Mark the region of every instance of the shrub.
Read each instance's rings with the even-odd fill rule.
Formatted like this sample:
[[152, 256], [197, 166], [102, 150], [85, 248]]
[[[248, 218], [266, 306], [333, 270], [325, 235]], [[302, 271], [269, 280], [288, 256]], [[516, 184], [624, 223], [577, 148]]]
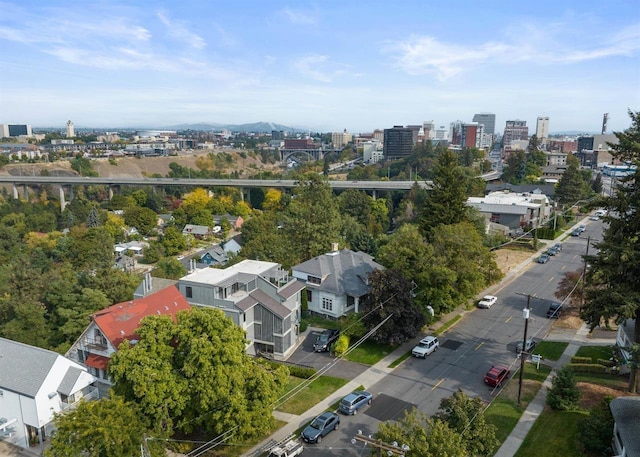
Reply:
[[573, 374], [572, 367], [566, 366], [560, 369], [554, 377], [552, 383], [552, 387], [549, 391], [547, 397], [547, 403], [553, 410], [571, 410], [576, 408], [582, 392], [576, 387], [576, 383]]
[[299, 330], [301, 333], [306, 331], [308, 327], [308, 325], [306, 321], [301, 321], [300, 323]]
[[580, 438], [585, 450], [596, 455], [610, 455], [611, 445], [613, 434], [614, 423], [609, 404], [613, 397], [607, 396], [595, 407], [590, 412], [589, 416], [580, 422], [579, 427]]
[[305, 367], [280, 363], [270, 360], [265, 360], [265, 362], [275, 369], [281, 366], [287, 367], [290, 375], [299, 378], [306, 379], [316, 374], [317, 370], [311, 367]]
[[606, 373], [607, 367], [603, 365], [599, 364], [589, 363], [571, 363], [567, 365], [575, 372], [586, 373]]
[[592, 363], [592, 358], [590, 357], [585, 357], [573, 356], [571, 359], [571, 363], [578, 364], [588, 364]]
[[345, 334], [341, 334], [338, 339], [334, 345], [333, 351], [336, 356], [341, 356], [346, 352], [349, 347], [349, 344], [350, 340], [349, 336]]

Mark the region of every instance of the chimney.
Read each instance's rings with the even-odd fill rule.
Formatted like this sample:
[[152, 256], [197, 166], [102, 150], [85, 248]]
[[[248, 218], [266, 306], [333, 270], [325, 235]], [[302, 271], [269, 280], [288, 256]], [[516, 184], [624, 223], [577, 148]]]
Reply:
[[335, 242], [331, 244], [331, 246], [332, 252], [338, 252], [339, 248], [339, 244]]

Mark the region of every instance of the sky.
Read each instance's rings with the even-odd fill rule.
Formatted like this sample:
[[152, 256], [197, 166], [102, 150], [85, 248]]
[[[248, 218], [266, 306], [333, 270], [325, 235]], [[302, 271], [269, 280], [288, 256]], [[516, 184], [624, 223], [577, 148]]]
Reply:
[[0, 123], [30, 124], [34, 127], [64, 127], [68, 119], [79, 127], [158, 128], [198, 122], [228, 124], [270, 122], [321, 132], [344, 131], [356, 134], [399, 125], [414, 125], [429, 121], [446, 126], [455, 121], [471, 122], [475, 112], [496, 113], [496, 131], [502, 132], [506, 120], [523, 119], [534, 133], [537, 116], [549, 116], [549, 131], [600, 132], [604, 112], [609, 114], [608, 132], [625, 130], [631, 125], [627, 110], [640, 111], [640, 1], [565, 0], [526, 2], [500, 1], [359, 0], [231, 1], [128, 1], [0, 0]]

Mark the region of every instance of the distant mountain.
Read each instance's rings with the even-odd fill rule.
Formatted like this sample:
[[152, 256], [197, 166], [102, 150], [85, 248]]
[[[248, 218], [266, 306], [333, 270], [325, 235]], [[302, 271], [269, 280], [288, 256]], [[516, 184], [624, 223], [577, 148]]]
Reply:
[[270, 133], [274, 130], [290, 133], [304, 132], [306, 129], [291, 127], [269, 122], [255, 122], [257, 123], [241, 124], [232, 124], [204, 123], [182, 124], [164, 127], [163, 129], [172, 130], [185, 130], [208, 131], [216, 131], [227, 130], [233, 132], [269, 133]]
[[577, 131], [573, 130], [571, 131], [561, 131], [551, 132], [550, 131], [549, 136], [590, 136], [598, 134], [600, 134], [600, 132], [591, 132]]

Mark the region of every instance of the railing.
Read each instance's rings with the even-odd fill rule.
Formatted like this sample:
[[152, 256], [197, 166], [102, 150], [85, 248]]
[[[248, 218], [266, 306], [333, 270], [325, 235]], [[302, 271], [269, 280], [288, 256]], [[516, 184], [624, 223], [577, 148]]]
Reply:
[[72, 403], [65, 402], [61, 401], [60, 403], [62, 412], [70, 409], [74, 409], [80, 402], [84, 401], [88, 401], [95, 400], [99, 398], [99, 392], [97, 388], [93, 387], [86, 391], [80, 399]]

